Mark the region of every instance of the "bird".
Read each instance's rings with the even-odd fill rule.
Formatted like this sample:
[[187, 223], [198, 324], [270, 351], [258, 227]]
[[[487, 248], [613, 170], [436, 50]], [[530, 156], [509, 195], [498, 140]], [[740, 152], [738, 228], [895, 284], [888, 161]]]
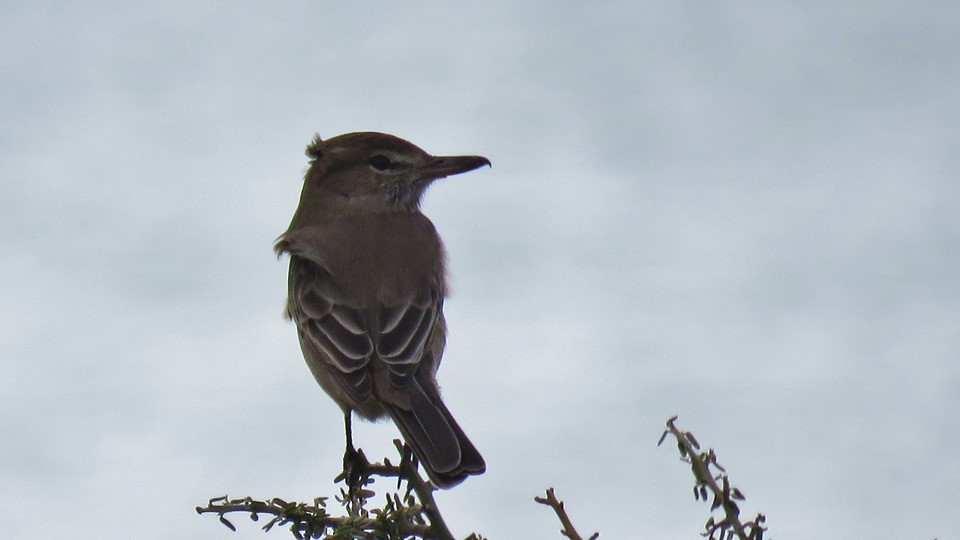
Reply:
[[378, 132], [352, 132], [323, 140], [318, 133], [305, 149], [310, 161], [297, 207], [289, 226], [273, 245], [277, 256], [289, 255], [288, 287], [285, 315], [295, 324], [303, 357], [318, 384], [343, 410], [346, 439], [344, 475], [355, 452], [352, 439], [352, 413], [370, 421], [390, 417], [434, 485], [445, 490], [486, 471], [486, 462], [443, 403], [436, 377], [447, 337], [443, 306], [447, 291], [444, 245], [435, 227], [419, 208], [425, 191], [435, 180], [492, 165], [487, 158], [474, 155], [434, 156], [400, 137]]

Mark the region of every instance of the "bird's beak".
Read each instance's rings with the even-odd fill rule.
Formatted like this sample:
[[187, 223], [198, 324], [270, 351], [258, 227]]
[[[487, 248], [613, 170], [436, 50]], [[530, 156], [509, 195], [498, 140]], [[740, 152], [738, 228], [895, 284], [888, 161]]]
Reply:
[[490, 162], [487, 158], [480, 156], [438, 156], [431, 162], [420, 169], [421, 177], [426, 180], [433, 180], [470, 171], [486, 165], [491, 166]]

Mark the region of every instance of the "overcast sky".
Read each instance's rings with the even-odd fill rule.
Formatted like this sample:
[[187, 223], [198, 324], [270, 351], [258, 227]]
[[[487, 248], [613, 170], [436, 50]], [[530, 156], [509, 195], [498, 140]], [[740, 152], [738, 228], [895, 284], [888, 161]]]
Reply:
[[[287, 267], [270, 250], [296, 208], [310, 137], [371, 129], [397, 134], [436, 154], [485, 154], [494, 166], [435, 184], [423, 206], [447, 243], [453, 295], [445, 304], [450, 336], [440, 379], [448, 405], [486, 458], [489, 472], [438, 496], [441, 509], [458, 535], [476, 530], [492, 538], [560, 538], [556, 518], [532, 498], [553, 485], [583, 534], [599, 530], [604, 538], [697, 539], [708, 508], [691, 497], [692, 477], [671, 447], [654, 446], [670, 415], [714, 449], [747, 499], [744, 513], [765, 512], [774, 538], [955, 539], [960, 430], [960, 2], [485, 2], [470, 9], [420, 2], [5, 2], [0, 19], [0, 501], [3, 537], [250, 539], [290, 537], [238, 518], [236, 534], [192, 508], [219, 494], [300, 499], [331, 494], [342, 456], [341, 413], [314, 382], [301, 358], [293, 326], [281, 318]], [[357, 426], [357, 442], [371, 456], [390, 455], [396, 429], [389, 423]]]

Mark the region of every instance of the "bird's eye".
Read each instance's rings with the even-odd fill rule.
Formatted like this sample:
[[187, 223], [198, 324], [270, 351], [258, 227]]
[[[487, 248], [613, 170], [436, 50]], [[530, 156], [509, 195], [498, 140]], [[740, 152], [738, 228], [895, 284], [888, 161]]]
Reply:
[[369, 164], [374, 168], [380, 171], [383, 171], [391, 169], [395, 167], [394, 163], [390, 161], [390, 159], [385, 156], [380, 154], [372, 155], [369, 160]]

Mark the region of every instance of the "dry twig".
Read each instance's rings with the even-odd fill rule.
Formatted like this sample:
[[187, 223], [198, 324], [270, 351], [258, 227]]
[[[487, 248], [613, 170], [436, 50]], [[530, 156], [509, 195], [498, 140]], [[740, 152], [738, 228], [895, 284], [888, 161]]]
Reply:
[[[583, 540], [574, 527], [570, 519], [565, 510], [563, 502], [556, 498], [553, 487], [546, 489], [546, 497], [534, 497], [534, 500], [538, 503], [546, 505], [551, 507], [559, 518], [563, 527], [560, 532], [565, 536], [571, 540]], [[599, 537], [599, 533], [595, 533], [587, 540], [595, 540]]]

